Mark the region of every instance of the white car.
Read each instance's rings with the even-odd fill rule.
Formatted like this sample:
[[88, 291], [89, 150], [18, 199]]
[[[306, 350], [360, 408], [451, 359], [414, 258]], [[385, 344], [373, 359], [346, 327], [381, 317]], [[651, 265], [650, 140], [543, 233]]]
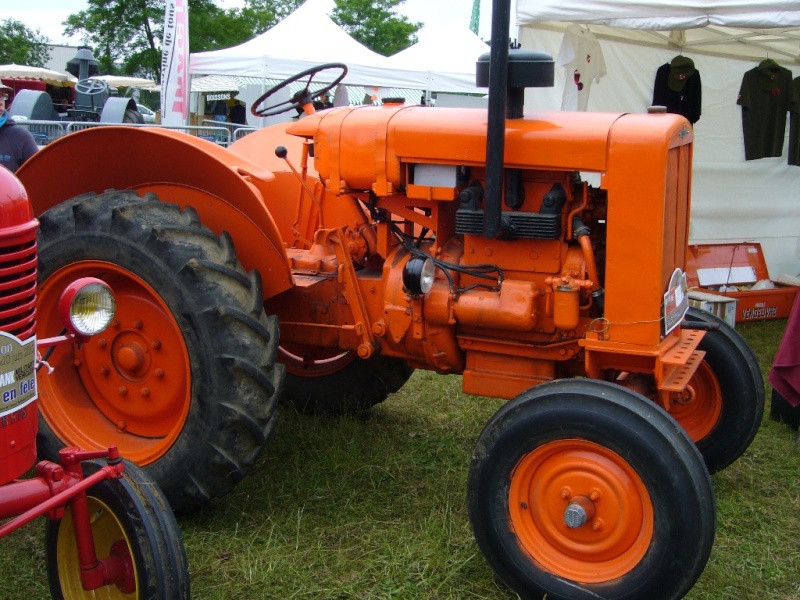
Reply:
[[138, 111], [142, 116], [145, 123], [155, 123], [156, 115], [154, 111], [147, 107], [141, 104], [137, 104]]

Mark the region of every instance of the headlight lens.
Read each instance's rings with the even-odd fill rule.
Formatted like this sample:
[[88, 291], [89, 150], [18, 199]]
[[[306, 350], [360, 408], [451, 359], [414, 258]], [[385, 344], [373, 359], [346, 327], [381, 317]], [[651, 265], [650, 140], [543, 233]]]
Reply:
[[403, 284], [410, 293], [416, 295], [425, 295], [432, 289], [434, 281], [435, 267], [433, 260], [429, 258], [416, 257], [409, 260], [404, 267], [403, 272]]
[[60, 306], [62, 319], [67, 327], [74, 333], [83, 336], [89, 336], [97, 334], [106, 329], [115, 316], [116, 306], [115, 298], [109, 286], [100, 280], [92, 278], [84, 278], [68, 286], [62, 295]]

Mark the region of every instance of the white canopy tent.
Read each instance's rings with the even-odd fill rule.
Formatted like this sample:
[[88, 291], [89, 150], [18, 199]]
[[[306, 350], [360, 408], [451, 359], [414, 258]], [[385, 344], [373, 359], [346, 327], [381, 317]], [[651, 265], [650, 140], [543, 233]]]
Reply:
[[[190, 57], [190, 74], [245, 76], [276, 80], [283, 80], [304, 70], [326, 63], [337, 62], [346, 64], [349, 72], [343, 82], [348, 85], [377, 86], [387, 88], [426, 89], [429, 79], [429, 72], [425, 62], [414, 65], [394, 65], [385, 57], [366, 48], [337, 26], [327, 14], [328, 4], [321, 0], [308, 0], [290, 15], [262, 34], [240, 45], [222, 50], [194, 53]], [[462, 73], [438, 72], [439, 91], [476, 92], [473, 79], [465, 82]], [[332, 70], [314, 77], [315, 82], [327, 83], [339, 73]]]
[[[286, 18], [264, 33], [240, 45], [222, 50], [190, 54], [190, 73], [249, 76], [277, 80], [283, 80], [304, 70], [324, 63], [339, 62], [348, 65], [348, 73], [344, 83], [359, 85], [383, 85], [389, 87], [419, 87], [420, 79], [418, 73], [387, 73], [386, 58], [366, 48], [341, 30], [320, 8], [317, 2], [306, 2]], [[327, 83], [339, 73], [332, 70], [315, 78], [316, 82]]]
[[40, 67], [13, 64], [0, 65], [0, 78], [15, 78], [41, 80], [47, 84], [59, 87], [73, 86], [78, 81], [75, 77], [65, 72], [59, 72]]
[[89, 78], [92, 79], [103, 81], [111, 86], [118, 87], [133, 87], [145, 89], [156, 89], [160, 87], [154, 80], [146, 78], [133, 77], [113, 75], [103, 75], [101, 76], [93, 76]]
[[[680, 53], [693, 60], [702, 80], [702, 115], [694, 127], [693, 207], [690, 233], [691, 243], [727, 243], [754, 241], [761, 243], [771, 276], [800, 273], [800, 167], [787, 164], [787, 135], [782, 156], [745, 161], [741, 114], [737, 101], [743, 75], [765, 58], [771, 58], [792, 72], [792, 77], [800, 77], [800, 2], [721, 0], [701, 4], [690, 0], [589, 0], [566, 3], [554, 0], [516, 0], [520, 42], [524, 48], [542, 51], [557, 57], [566, 27], [574, 22], [585, 25], [599, 40], [608, 73], [590, 88], [588, 111], [643, 112], [651, 104], [656, 70]], [[526, 109], [559, 109], [566, 78], [563, 69], [557, 65], [555, 88], [526, 91]]]
[[195, 78], [191, 80], [191, 92], [196, 93], [203, 93], [226, 92], [238, 93], [240, 89], [240, 85], [238, 79], [232, 76], [216, 75], [209, 75], [204, 77]]
[[390, 67], [409, 71], [427, 69], [427, 91], [469, 91], [486, 93], [485, 89], [475, 89], [476, 63], [478, 58], [489, 51], [489, 46], [474, 33], [466, 27], [462, 29], [430, 26], [422, 29], [418, 32], [419, 42], [387, 58], [387, 63]]

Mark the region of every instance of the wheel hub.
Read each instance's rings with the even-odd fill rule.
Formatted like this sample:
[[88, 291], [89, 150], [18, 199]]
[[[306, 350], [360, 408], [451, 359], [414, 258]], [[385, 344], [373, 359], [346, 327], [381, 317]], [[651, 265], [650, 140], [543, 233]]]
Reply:
[[512, 527], [523, 548], [548, 570], [574, 580], [589, 582], [608, 581], [622, 576], [641, 560], [650, 545], [653, 528], [653, 511], [646, 488], [636, 473], [621, 456], [597, 444], [579, 438], [548, 442], [522, 458], [514, 471], [509, 492], [509, 509]]
[[570, 501], [564, 513], [564, 521], [568, 528], [579, 528], [586, 524], [589, 520], [593, 519], [596, 513], [595, 507], [592, 501], [588, 498], [584, 496], [574, 496]]
[[138, 380], [145, 371], [151, 362], [149, 353], [145, 351], [141, 343], [137, 340], [128, 342], [121, 342], [117, 350], [112, 352], [112, 360], [115, 364], [122, 377], [132, 380]]
[[96, 404], [101, 405], [100, 398], [104, 400], [103, 412], [113, 421], [119, 431], [149, 437], [166, 436], [173, 425], [175, 411], [181, 409], [175, 403], [182, 404], [185, 390], [182, 380], [185, 361], [173, 362], [181, 343], [174, 331], [158, 326], [158, 321], [132, 320], [125, 325], [123, 317], [114, 322], [106, 332], [75, 349], [75, 362], [87, 387], [94, 387], [100, 394], [93, 394]]

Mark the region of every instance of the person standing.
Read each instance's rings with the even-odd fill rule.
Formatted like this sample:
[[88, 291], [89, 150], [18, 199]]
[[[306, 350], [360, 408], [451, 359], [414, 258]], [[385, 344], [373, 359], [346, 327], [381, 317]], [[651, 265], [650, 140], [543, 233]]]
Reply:
[[234, 100], [234, 105], [230, 111], [230, 121], [235, 124], [243, 125], [247, 125], [246, 114], [246, 110], [245, 106], [243, 102], [239, 100]]
[[29, 158], [38, 151], [38, 147], [33, 137], [27, 128], [18, 125], [8, 116], [7, 104], [12, 87], [0, 84], [0, 164], [14, 172]]
[[214, 120], [220, 122], [226, 122], [228, 113], [228, 108], [225, 102], [221, 100], [217, 100], [214, 107], [213, 116]]
[[330, 98], [330, 94], [326, 92], [317, 100], [312, 103], [316, 111], [325, 110], [334, 107], [333, 103]]

